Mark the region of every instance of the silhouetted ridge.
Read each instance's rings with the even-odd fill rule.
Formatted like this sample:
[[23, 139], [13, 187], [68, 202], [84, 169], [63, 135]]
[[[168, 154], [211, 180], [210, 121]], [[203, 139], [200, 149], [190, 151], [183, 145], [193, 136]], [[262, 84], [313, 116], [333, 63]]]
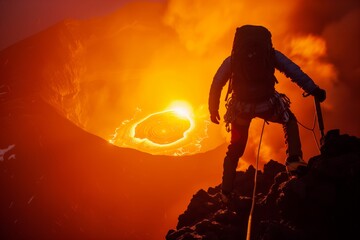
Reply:
[[[331, 130], [326, 135], [320, 154], [309, 159], [308, 171], [306, 175], [300, 178], [289, 179], [284, 166], [272, 160], [265, 165], [263, 171], [259, 171], [258, 175], [256, 203], [252, 223], [251, 239], [273, 240], [306, 239], [351, 239], [350, 236], [356, 235], [360, 226], [360, 209], [359, 205], [360, 199], [360, 139], [346, 134], [341, 135], [338, 130]], [[251, 196], [253, 187], [254, 167], [250, 166], [246, 172], [237, 172], [235, 190], [239, 196], [231, 202], [227, 209], [220, 199], [220, 185], [206, 190], [200, 190], [193, 196], [187, 209], [178, 219], [178, 224], [176, 230], [170, 230], [166, 236], [166, 240], [195, 239], [216, 239], [237, 240], [246, 238], [247, 223], [251, 205]]]

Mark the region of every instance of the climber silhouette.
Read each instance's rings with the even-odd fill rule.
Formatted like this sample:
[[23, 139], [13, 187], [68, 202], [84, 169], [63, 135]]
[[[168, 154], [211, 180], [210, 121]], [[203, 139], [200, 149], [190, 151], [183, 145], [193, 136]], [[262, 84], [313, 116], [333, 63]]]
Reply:
[[283, 73], [307, 93], [315, 97], [320, 103], [326, 99], [326, 91], [317, 86], [314, 82], [299, 66], [273, 47], [270, 30], [262, 26], [244, 25], [236, 29], [231, 55], [225, 59], [217, 71], [212, 82], [209, 95], [209, 108], [211, 121], [218, 125], [220, 121], [219, 108], [221, 91], [229, 80], [229, 87], [226, 99], [227, 110], [224, 117], [227, 128], [231, 133], [231, 140], [223, 164], [222, 193], [226, 200], [232, 196], [233, 186], [239, 159], [243, 154], [245, 149], [251, 120], [256, 117], [261, 118], [267, 121], [282, 124], [284, 129], [287, 157], [285, 163], [289, 175], [297, 177], [307, 164], [303, 159], [298, 127], [296, 118], [290, 109], [290, 99], [284, 94], [275, 91], [276, 78], [274, 74], [276, 69]]

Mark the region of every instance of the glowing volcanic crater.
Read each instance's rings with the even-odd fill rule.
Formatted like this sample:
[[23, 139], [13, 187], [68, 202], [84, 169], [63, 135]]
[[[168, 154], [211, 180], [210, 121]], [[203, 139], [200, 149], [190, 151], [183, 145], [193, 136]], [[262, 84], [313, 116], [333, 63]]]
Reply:
[[185, 137], [187, 132], [191, 129], [192, 121], [190, 117], [186, 116], [175, 110], [169, 110], [161, 112], [152, 114], [147, 117], [140, 122], [135, 125], [134, 132], [134, 138], [141, 139], [141, 140], [150, 141], [150, 143], [162, 145], [173, 144]]
[[109, 142], [122, 147], [130, 147], [153, 154], [176, 155], [192, 154], [200, 151], [202, 140], [207, 137], [207, 123], [202, 119], [197, 119], [190, 106], [183, 102], [175, 102], [166, 110], [148, 114], [147, 116], [140, 118], [136, 116], [130, 120], [123, 121], [121, 126], [116, 129], [114, 136]]

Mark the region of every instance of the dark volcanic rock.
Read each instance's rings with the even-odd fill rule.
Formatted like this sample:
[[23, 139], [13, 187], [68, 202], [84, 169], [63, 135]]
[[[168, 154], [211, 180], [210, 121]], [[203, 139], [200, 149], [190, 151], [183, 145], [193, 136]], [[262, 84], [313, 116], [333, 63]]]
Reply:
[[[360, 209], [359, 205], [360, 199], [360, 139], [346, 134], [340, 135], [339, 130], [331, 130], [326, 134], [324, 142], [321, 148], [321, 154], [313, 157], [308, 161], [308, 170], [305, 176], [297, 178], [289, 178], [283, 165], [272, 160], [264, 166], [264, 172], [259, 171], [258, 176], [256, 203], [252, 217], [251, 239], [273, 240], [290, 239], [353, 239], [349, 236], [357, 235], [360, 224]], [[227, 205], [221, 202], [220, 195], [220, 186], [198, 191], [193, 197], [186, 211], [180, 216], [176, 230], [170, 230], [166, 236], [166, 240], [193, 239], [246, 239], [248, 221], [251, 205], [251, 197], [255, 170], [251, 165], [246, 172], [237, 172], [236, 189], [237, 196]]]

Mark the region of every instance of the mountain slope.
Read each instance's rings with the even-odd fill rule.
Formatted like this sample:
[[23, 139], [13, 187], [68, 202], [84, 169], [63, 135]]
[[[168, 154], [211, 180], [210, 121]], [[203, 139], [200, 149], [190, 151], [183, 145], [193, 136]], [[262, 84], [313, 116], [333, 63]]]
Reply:
[[1, 186], [0, 213], [1, 217], [0, 234], [2, 239], [25, 239], [29, 238], [44, 239], [106, 239], [110, 238], [125, 239], [163, 239], [167, 229], [174, 225], [174, 221], [191, 193], [200, 186], [206, 186], [211, 182], [218, 181], [212, 177], [220, 172], [222, 148], [207, 153], [183, 157], [157, 156], [144, 153], [132, 149], [120, 148], [112, 145], [100, 138], [83, 130], [59, 114], [55, 109], [36, 97], [11, 98], [1, 102], [0, 128], [1, 134], [0, 147], [1, 151], [0, 172]]

